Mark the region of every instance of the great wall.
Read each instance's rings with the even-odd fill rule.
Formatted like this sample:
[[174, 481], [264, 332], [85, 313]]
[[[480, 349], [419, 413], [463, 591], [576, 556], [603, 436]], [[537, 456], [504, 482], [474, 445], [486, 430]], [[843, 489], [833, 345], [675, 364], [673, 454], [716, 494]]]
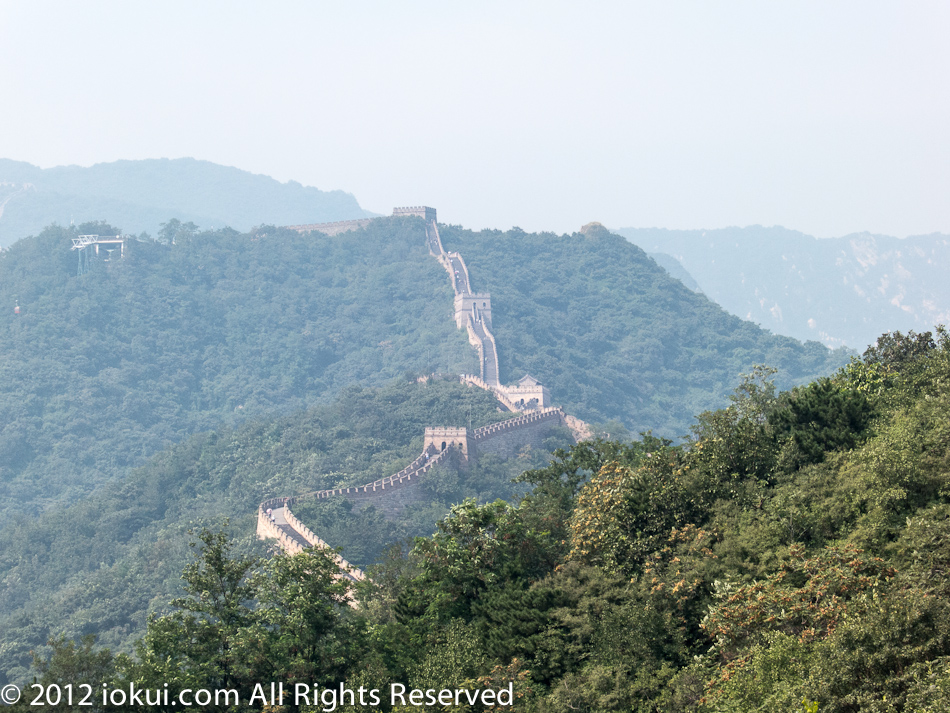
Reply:
[[[429, 427], [425, 429], [423, 452], [407, 467], [395, 474], [365, 485], [315, 491], [294, 496], [268, 499], [259, 504], [257, 530], [258, 538], [275, 540], [280, 548], [291, 555], [312, 547], [334, 550], [331, 546], [316, 535], [293, 514], [289, 507], [302, 500], [344, 497], [358, 510], [372, 504], [389, 517], [395, 517], [407, 506], [422, 497], [418, 487], [427, 472], [440, 465], [459, 467], [487, 452], [511, 457], [526, 445], [537, 447], [553, 425], [568, 427], [576, 442], [590, 437], [590, 429], [584, 422], [567, 414], [560, 407], [551, 407], [549, 390], [528, 374], [512, 386], [501, 385], [499, 378], [497, 345], [491, 331], [491, 294], [472, 292], [469, 272], [460, 253], [444, 251], [438, 229], [435, 209], [423, 206], [394, 208], [393, 216], [419, 216], [425, 221], [426, 240], [429, 251], [448, 272], [455, 292], [454, 304], [456, 326], [467, 329], [470, 343], [478, 350], [481, 375], [459, 375], [460, 382], [494, 392], [501, 410], [524, 413], [507, 420], [472, 430], [453, 427]], [[287, 226], [302, 233], [314, 231], [334, 235], [365, 227], [373, 218], [330, 223]], [[354, 583], [366, 577], [362, 571], [335, 553], [342, 577]]]

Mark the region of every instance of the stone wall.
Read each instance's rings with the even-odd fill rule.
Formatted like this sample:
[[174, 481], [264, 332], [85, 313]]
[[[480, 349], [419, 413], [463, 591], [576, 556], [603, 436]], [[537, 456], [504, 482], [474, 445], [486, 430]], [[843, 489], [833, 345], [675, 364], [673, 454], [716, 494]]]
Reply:
[[[257, 533], [258, 539], [271, 539], [276, 540], [281, 549], [288, 554], [296, 554], [303, 551], [304, 547], [301, 543], [287, 535], [267, 514], [267, 509], [281, 509], [286, 522], [312, 547], [316, 547], [328, 550], [333, 550], [327, 543], [317, 536], [294, 515], [287, 504], [293, 498], [276, 498], [260, 503], [258, 514]], [[365, 578], [364, 573], [334, 552], [333, 557], [340, 568], [343, 577], [351, 581], [360, 581]]]
[[477, 308], [484, 322], [490, 327], [492, 323], [491, 316], [491, 298], [489, 293], [465, 293], [456, 295], [454, 299], [455, 319], [458, 328], [463, 328], [468, 318], [472, 317], [473, 313], [473, 306]]
[[437, 221], [437, 211], [433, 208], [425, 206], [412, 206], [410, 207], [395, 207], [393, 210], [393, 216], [416, 216], [421, 217], [427, 221]]
[[445, 427], [426, 427], [424, 434], [424, 448], [437, 452], [443, 451], [452, 446], [458, 448], [464, 461], [468, 458], [472, 450], [471, 446], [472, 440], [467, 428]]
[[297, 231], [301, 233], [316, 232], [320, 232], [330, 236], [359, 229], [368, 225], [374, 219], [359, 219], [347, 221], [339, 221], [327, 223], [309, 224], [283, 226], [287, 229]]
[[[284, 506], [284, 516], [290, 526], [307, 540], [310, 542], [310, 546], [332, 551], [330, 545], [317, 536], [307, 527], [291, 512], [289, 507]], [[341, 572], [342, 576], [354, 582], [362, 581], [365, 577], [364, 573], [358, 568], [352, 565], [338, 554], [334, 553], [331, 555], [336, 562]]]
[[515, 412], [519, 410], [516, 404], [508, 398], [502, 389], [493, 387], [486, 382], [481, 377], [476, 375], [462, 374], [459, 378], [461, 382], [473, 386], [492, 392], [499, 401], [504, 410]]
[[451, 269], [444, 258], [444, 249], [442, 245], [440, 236], [438, 232], [436, 220], [426, 221], [426, 241], [430, 251], [430, 254], [436, 256], [451, 274]]
[[393, 520], [398, 519], [408, 506], [424, 501], [424, 494], [421, 487], [423, 478], [417, 477], [406, 482], [403, 487], [389, 489], [384, 493], [380, 491], [367, 494], [360, 494], [343, 496], [345, 500], [351, 502], [353, 512], [358, 513], [372, 505], [388, 519]]
[[296, 554], [303, 551], [303, 547], [296, 541], [289, 537], [279, 528], [272, 522], [266, 513], [266, 509], [274, 507], [275, 500], [266, 501], [259, 507], [257, 528], [256, 533], [258, 538], [262, 540], [271, 539], [276, 540], [280, 548], [287, 554]]
[[[483, 322], [479, 325], [485, 337], [481, 340], [483, 345], [482, 378], [496, 386], [500, 386], [500, 370], [497, 350], [497, 346], [488, 324]], [[492, 365], [494, 373], [494, 383], [491, 378], [489, 372]]]
[[[511, 419], [471, 431], [465, 428], [439, 427], [426, 428], [424, 452], [400, 472], [366, 485], [317, 491], [293, 497], [275, 498], [264, 502], [259, 506], [257, 533], [260, 538], [274, 539], [287, 552], [301, 552], [306, 542], [312, 547], [331, 548], [291, 512], [290, 506], [304, 499], [345, 498], [358, 512], [372, 504], [390, 518], [398, 517], [407, 506], [422, 500], [425, 494], [421, 487], [426, 474], [437, 466], [458, 468], [471, 457], [489, 453], [511, 458], [527, 445], [538, 449], [553, 427], [567, 425], [577, 440], [590, 436], [590, 429], [582, 421], [568, 416], [559, 408], [538, 408]], [[486, 362], [493, 363], [494, 378], [497, 378], [497, 347], [489, 328], [491, 321], [490, 295], [486, 293], [471, 294], [467, 267], [459, 254], [445, 252], [438, 232], [435, 209], [423, 206], [394, 208], [393, 216], [418, 216], [426, 219], [426, 238], [429, 249], [450, 274], [455, 292], [455, 317], [459, 327], [467, 327], [471, 343], [478, 348], [483, 373], [482, 378], [463, 375], [461, 381], [493, 391], [505, 409], [515, 411], [524, 406], [525, 398], [540, 394], [539, 403], [543, 407], [547, 400], [546, 390], [539, 384], [529, 389], [526, 383], [516, 387], [504, 387], [496, 383], [485, 383]], [[302, 232], [316, 230], [329, 234], [356, 229], [368, 223], [369, 219], [287, 227]], [[341, 569], [341, 576], [353, 581], [363, 579], [363, 573], [335, 554]], [[267, 508], [279, 510], [280, 518], [275, 524], [266, 513]], [[479, 311], [481, 319], [477, 324], [472, 320], [473, 307]], [[456, 279], [456, 269], [462, 279]]]
[[526, 446], [541, 448], [544, 440], [554, 427], [565, 425], [564, 414], [560, 408], [549, 408], [528, 413], [518, 417], [477, 429], [473, 434], [476, 456], [491, 453], [505, 457], [513, 457]]
[[[427, 473], [437, 467], [459, 468], [462, 459], [458, 448], [454, 446], [447, 446], [446, 450], [432, 455], [427, 460], [422, 455], [422, 465], [416, 469], [400, 471], [402, 475], [386, 478], [369, 485], [318, 492], [312, 496], [321, 499], [328, 497], [338, 497], [352, 503], [355, 511], [359, 512], [370, 505], [374, 506], [390, 519], [398, 518], [407, 506], [423, 501], [424, 495], [421, 486]], [[309, 496], [299, 496], [293, 500], [297, 502]]]
[[[450, 264], [454, 262], [460, 266], [460, 271], [463, 275], [464, 281], [461, 286], [461, 290], [456, 289], [456, 294], [463, 293], [471, 293], [471, 281], [467, 266], [460, 253], [456, 252], [449, 252], [445, 254]], [[453, 272], [450, 266], [449, 268], [450, 276], [453, 276]], [[488, 293], [483, 293], [487, 296], [488, 296]]]

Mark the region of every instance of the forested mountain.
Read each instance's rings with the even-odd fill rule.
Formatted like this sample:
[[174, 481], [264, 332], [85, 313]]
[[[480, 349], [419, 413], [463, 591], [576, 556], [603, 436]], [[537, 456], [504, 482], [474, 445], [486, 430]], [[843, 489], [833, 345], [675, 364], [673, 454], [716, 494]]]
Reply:
[[[437, 702], [393, 700], [390, 683], [427, 692], [461, 691], [462, 711], [494, 711], [482, 691], [511, 691], [511, 710], [528, 713], [617, 712], [705, 713], [766, 711], [939, 713], [950, 708], [950, 433], [950, 336], [944, 333], [890, 334], [833, 376], [777, 394], [767, 369], [758, 369], [738, 386], [727, 408], [700, 414], [689, 442], [677, 446], [648, 436], [636, 442], [591, 441], [557, 453], [550, 464], [521, 475], [532, 491], [509, 502], [460, 502], [429, 537], [417, 538], [407, 551], [392, 550], [357, 590], [357, 607], [349, 607], [332, 559], [321, 550], [256, 559], [249, 545], [214, 529], [194, 533], [194, 554], [168, 553], [166, 542], [141, 542], [162, 565], [184, 559], [182, 596], [149, 621], [133, 657], [116, 656], [88, 641], [53, 640], [34, 668], [43, 686], [85, 683], [117, 690], [169, 690], [170, 699], [202, 689], [232, 690], [231, 701], [194, 705], [187, 695], [176, 710], [251, 711], [255, 683], [274, 680], [286, 683], [285, 710], [406, 711], [421, 713], [446, 709]], [[139, 474], [135, 487], [176, 486], [184, 497], [140, 496], [130, 489], [111, 502], [148, 509], [150, 501], [180, 504], [226, 485], [252, 488], [251, 461], [265, 473], [306, 461], [311, 426], [320, 434], [335, 418], [233, 432], [194, 441]], [[408, 383], [377, 395], [356, 394], [365, 415], [380, 407], [391, 417], [412, 416], [413, 390], [448, 388]], [[90, 600], [107, 588], [78, 586], [73, 596]], [[15, 546], [22, 550], [44, 531], [25, 531]], [[147, 577], [125, 567], [111, 576]], [[15, 572], [30, 576], [23, 553]], [[395, 412], [384, 406], [395, 398], [406, 405]], [[357, 691], [379, 694], [361, 704]], [[107, 564], [91, 583], [109, 578]], [[311, 697], [295, 698], [299, 682]]]
[[[779, 227], [754, 227], [711, 230], [618, 229], [619, 233], [651, 253], [666, 253], [668, 257], [657, 260], [669, 269], [669, 257], [675, 258], [708, 297], [730, 312], [775, 332], [804, 340], [814, 339], [833, 347], [844, 345], [861, 351], [882, 333], [898, 330], [925, 330], [950, 320], [950, 286], [943, 277], [944, 267], [950, 260], [950, 236], [938, 234], [903, 239], [866, 233], [824, 240]], [[673, 267], [671, 274], [682, 279]]]
[[594, 421], [619, 419], [634, 433], [649, 429], [670, 438], [685, 434], [695, 414], [722, 405], [739, 377], [755, 364], [767, 364], [779, 368], [778, 385], [783, 389], [831, 372], [848, 359], [844, 351], [832, 352], [817, 342], [804, 343], [771, 333], [730, 315], [706, 297], [689, 290], [628, 241], [597, 226], [575, 235], [528, 234], [519, 230], [471, 232], [453, 225], [440, 228], [446, 250], [460, 250], [471, 270], [474, 289], [488, 291], [492, 294], [493, 330], [498, 342], [502, 382], [511, 382], [528, 372], [539, 378], [568, 409]]
[[161, 224], [173, 218], [185, 223], [192, 222], [205, 229], [230, 227], [244, 232], [260, 224], [286, 224], [309, 223], [369, 217], [353, 196], [338, 190], [323, 191], [291, 181], [283, 184], [269, 177], [190, 158], [139, 160], [97, 164], [91, 167], [65, 166], [42, 169], [27, 163], [0, 159], [0, 248], [26, 235], [35, 235], [53, 222], [63, 226], [107, 219], [133, 234], [144, 232], [157, 235]]
[[[441, 266], [426, 253], [422, 221], [390, 218], [374, 221], [368, 228], [330, 238], [263, 227], [251, 235], [225, 231], [194, 233], [182, 227], [174, 243], [130, 242], [125, 259], [98, 260], [80, 277], [70, 238], [83, 231], [114, 233], [109, 225], [51, 228], [0, 253], [0, 403], [0, 493], [5, 509], [34, 508], [80, 495], [192, 432], [257, 415], [307, 406], [351, 384], [378, 385], [408, 371], [476, 372], [475, 354], [451, 319], [452, 292]], [[740, 321], [672, 279], [639, 249], [610, 234], [560, 236], [445, 229], [446, 245], [463, 249], [476, 288], [492, 291], [502, 379], [511, 382], [530, 372], [551, 389], [557, 402], [589, 421], [619, 420], [633, 432], [650, 428], [673, 438], [685, 433], [695, 413], [721, 404], [740, 376], [758, 362], [779, 366], [784, 386], [830, 372], [845, 359], [816, 343], [804, 345]]]
[[[148, 612], [165, 608], [179, 592], [179, 573], [188, 560], [188, 528], [220, 526], [227, 518], [244, 551], [265, 552], [253, 539], [256, 506], [267, 497], [366, 483], [399, 471], [421, 452], [424, 428], [434, 424], [481, 426], [503, 418], [491, 393], [457, 383], [400, 379], [381, 389], [346, 388], [334, 403], [275, 419], [261, 420], [194, 436], [166, 450], [121, 482], [106, 485], [74, 504], [51, 510], [38, 517], [28, 511], [10, 512], [0, 538], [0, 679], [23, 680], [31, 649], [42, 647], [49, 636], [64, 632], [74, 636], [95, 632], [108, 646], [128, 649], [129, 639], [141, 635]], [[372, 564], [385, 545], [429, 533], [451, 504], [469, 496], [487, 502], [516, 492], [510, 478], [539, 462], [537, 453], [505, 464], [487, 461], [450, 483], [444, 478], [427, 484], [423, 501], [398, 521], [389, 522], [371, 508], [354, 517], [345, 512], [312, 514], [303, 506], [298, 512], [358, 565]]]
[[389, 219], [373, 223], [368, 229], [331, 238], [265, 229], [251, 235], [225, 231], [178, 235], [175, 245], [132, 241], [123, 259], [94, 261], [86, 274], [77, 277], [77, 254], [70, 251], [70, 238], [82, 231], [113, 232], [109, 227], [50, 228], [35, 238], [21, 240], [0, 255], [0, 425], [0, 499], [4, 513], [74, 498], [144, 462], [151, 455], [194, 432], [257, 416], [304, 407], [330, 397], [347, 385], [380, 385], [403, 373], [434, 371], [471, 372], [477, 370], [476, 356], [451, 319], [452, 292], [442, 268], [427, 254], [421, 220]]
[[[141, 632], [148, 607], [164, 607], [178, 586], [172, 574], [185, 562], [187, 528], [233, 516], [235, 532], [250, 535], [255, 505], [264, 497], [372, 480], [397, 471], [418, 453], [423, 426], [498, 419], [494, 403], [485, 393], [446, 384], [414, 385], [420, 372], [477, 372], [475, 354], [452, 320], [452, 290], [444, 271], [426, 250], [424, 224], [418, 218], [383, 218], [358, 231], [328, 237], [265, 226], [245, 235], [232, 230], [204, 231], [171, 220], [162, 239], [129, 242], [125, 256], [92, 260], [81, 275], [70, 238], [85, 232], [112, 234], [117, 228], [102, 224], [49, 228], [0, 255], [0, 493], [2, 497], [0, 620], [5, 671], [22, 676], [29, 649], [57, 630], [102, 633], [107, 643], [118, 646]], [[550, 387], [556, 401], [581, 418], [676, 436], [687, 432], [695, 411], [722, 404], [743, 373], [762, 361], [780, 367], [786, 384], [833, 371], [846, 355], [771, 334], [729, 315], [701, 295], [688, 291], [632, 244], [603, 230], [560, 236], [444, 228], [446, 247], [464, 252], [476, 290], [491, 290], [502, 380], [512, 382], [528, 371]], [[430, 501], [399, 524], [319, 507], [303, 513], [347, 546], [361, 564], [372, 561], [386, 541], [421, 532], [450, 504], [470, 495], [481, 501], [510, 494], [511, 466], [487, 461], [478, 464], [475, 481], [434, 481]], [[379, 392], [360, 392], [401, 378], [406, 381]], [[528, 458], [516, 467], [538, 466]]]

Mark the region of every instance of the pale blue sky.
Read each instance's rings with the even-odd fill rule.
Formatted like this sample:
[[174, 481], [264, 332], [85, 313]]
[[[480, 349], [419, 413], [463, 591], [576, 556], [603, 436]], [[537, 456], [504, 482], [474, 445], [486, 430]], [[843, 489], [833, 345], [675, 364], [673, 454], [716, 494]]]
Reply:
[[591, 4], [551, 2], [161, 2], [0, 2], [0, 156], [47, 166], [139, 158], [191, 156], [321, 188], [349, 190], [368, 209], [387, 213], [393, 205], [424, 203], [438, 207], [441, 220], [468, 226], [570, 231], [593, 219], [615, 227], [717, 228], [730, 225], [777, 224], [825, 237], [864, 230], [901, 236], [938, 231], [950, 233], [950, 4], [943, 2], [602, 2]]

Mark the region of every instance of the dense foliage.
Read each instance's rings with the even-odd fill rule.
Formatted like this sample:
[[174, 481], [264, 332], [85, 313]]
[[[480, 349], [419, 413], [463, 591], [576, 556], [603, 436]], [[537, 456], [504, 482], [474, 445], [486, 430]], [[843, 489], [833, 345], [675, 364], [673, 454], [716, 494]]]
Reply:
[[[235, 590], [252, 594], [235, 613], [243, 626], [279, 631], [280, 623], [257, 611], [266, 601], [257, 561], [262, 547], [251, 539], [255, 506], [265, 497], [368, 482], [396, 472], [418, 454], [425, 425], [481, 425], [499, 417], [489, 393], [444, 382], [415, 383], [418, 372], [476, 370], [475, 354], [451, 320], [451, 290], [444, 272], [427, 253], [419, 219], [384, 219], [360, 231], [330, 238], [265, 227], [244, 236], [233, 231], [200, 232], [192, 224], [169, 220], [156, 240], [131, 242], [126, 258], [94, 261], [81, 276], [69, 240], [81, 232], [114, 233], [106, 224], [51, 229], [0, 254], [0, 304], [21, 305], [0, 315], [0, 676], [23, 681], [32, 648], [40, 652], [40, 673], [53, 677], [59, 663], [102, 669], [105, 659], [77, 635], [98, 634], [99, 644], [126, 653], [140, 636], [167, 659], [175, 631], [192, 632], [219, 615], [186, 602], [175, 576], [188, 562], [187, 533], [231, 517], [235, 543], [216, 547], [241, 562]], [[451, 504], [456, 508], [436, 537], [389, 551], [364, 597], [359, 653], [348, 652], [345, 675], [442, 682], [446, 676], [516, 680], [530, 701], [568, 686], [589, 658], [608, 672], [609, 656], [590, 654], [592, 642], [639, 651], [637, 640], [614, 641], [575, 612], [625, 602], [627, 581], [639, 567], [666, 562], [656, 549], [674, 528], [683, 551], [709, 549], [718, 532], [701, 525], [718, 502], [758, 503], [779, 474], [830, 467], [837, 461], [813, 448], [860, 441], [828, 440], [842, 427], [873, 424], [897, 360], [886, 349], [878, 360], [849, 370], [863, 397], [827, 404], [788, 397], [774, 409], [791, 415], [764, 428], [759, 406], [773, 395], [747, 385], [742, 405], [701, 417], [695, 449], [652, 436], [627, 446], [603, 440], [564, 452], [544, 468], [535, 451], [507, 464], [485, 457], [464, 476], [437, 471], [426, 485], [427, 500], [392, 522], [371, 509], [353, 512], [337, 502], [304, 505], [301, 514], [359, 564], [371, 563], [390, 542], [428, 532]], [[491, 289], [504, 380], [512, 381], [528, 370], [552, 388], [556, 400], [615, 435], [628, 427], [652, 426], [670, 438], [687, 430], [695, 411], [721, 404], [741, 371], [764, 359], [780, 366], [787, 381], [830, 372], [843, 355], [776, 337], [735, 319], [671, 281], [635, 248], [606, 233], [567, 237], [446, 231], [447, 244], [463, 249], [477, 289]], [[646, 490], [623, 507], [593, 498], [607, 539], [587, 543], [574, 509], [592, 496], [581, 486], [608, 477], [617, 492]], [[698, 623], [666, 631], [651, 656], [668, 668], [695, 650]], [[678, 620], [672, 604], [647, 622], [633, 604], [613, 612], [622, 630]], [[707, 480], [671, 479], [685, 453], [709, 470]], [[175, 668], [191, 682], [203, 676], [205, 648], [180, 660]], [[796, 446], [812, 412], [829, 416], [815, 437]], [[898, 351], [904, 361], [929, 356], [935, 347]], [[172, 629], [145, 629], [150, 612]], [[402, 375], [404, 380], [379, 391], [350, 386], [385, 384]], [[594, 568], [571, 554], [588, 550]], [[524, 468], [528, 471], [514, 487], [509, 478]], [[708, 591], [699, 578], [691, 591]]]
[[592, 421], [621, 420], [633, 433], [649, 429], [674, 439], [686, 433], [696, 413], [721, 406], [738, 382], [738, 375], [760, 362], [779, 368], [778, 385], [784, 389], [832, 372], [848, 359], [843, 351], [831, 352], [817, 342], [804, 343], [773, 334], [731, 315], [701, 294], [696, 294], [674, 280], [639, 248], [599, 227], [575, 235], [528, 234], [518, 230], [473, 232], [452, 226], [439, 228], [447, 250], [460, 250], [471, 271], [473, 289], [490, 291], [502, 381], [511, 382], [528, 372], [546, 384], [568, 410]]
[[[188, 529], [214, 525], [229, 517], [244, 554], [257, 552], [253, 539], [256, 507], [265, 498], [366, 483], [398, 472], [421, 452], [426, 425], [484, 425], [503, 418], [493, 397], [485, 391], [446, 381], [399, 380], [382, 389], [347, 388], [334, 403], [274, 420], [253, 421], [236, 428], [196, 435], [169, 449], [119, 483], [109, 485], [68, 507], [53, 508], [37, 518], [15, 512], [0, 535], [0, 679], [22, 680], [29, 662], [29, 651], [41, 647], [50, 635], [65, 632], [71, 636], [95, 633], [112, 648], [128, 650], [133, 639], [141, 635], [148, 612], [162, 610], [178, 593], [178, 577], [187, 557]], [[447, 494], [430, 495], [417, 508], [426, 515], [386, 524], [401, 536], [427, 534], [448, 509]], [[327, 539], [360, 564], [371, 563], [377, 550], [390, 541], [374, 544], [343, 531], [339, 541], [332, 538], [343, 529], [332, 521], [324, 521]], [[477, 483], [481, 469], [468, 476], [464, 472], [455, 484], [458, 490], [491, 500], [512, 493], [510, 482]]]
[[[0, 317], [0, 516], [21, 509], [33, 510], [75, 498], [145, 462], [148, 457], [194, 432], [327, 401], [347, 385], [380, 385], [408, 372], [476, 370], [476, 355], [450, 319], [452, 292], [442, 268], [426, 254], [421, 220], [396, 219], [374, 222], [368, 229], [333, 237], [267, 229], [246, 236], [230, 231], [196, 234], [185, 224], [169, 221], [167, 242], [131, 242], [124, 259], [100, 260], [78, 278], [76, 253], [70, 251], [71, 237], [84, 232], [112, 234], [109, 226], [85, 225], [75, 229], [50, 228], [37, 238], [22, 240], [0, 255], [0, 304], [7, 306]], [[22, 311], [17, 316], [12, 309], [17, 298]]]
[[[702, 414], [689, 443], [678, 445], [649, 436], [627, 444], [598, 440], [559, 452], [548, 466], [526, 472], [520, 480], [535, 487], [516, 503], [465, 501], [454, 507], [433, 536], [418, 539], [407, 554], [394, 549], [358, 592], [359, 607], [344, 606], [330, 580], [309, 584], [326, 566], [279, 556], [265, 565], [217, 554], [228, 547], [223, 536], [203, 532], [196, 561], [185, 572], [186, 596], [174, 611], [152, 621], [134, 659], [115, 658], [103, 675], [113, 682], [168, 680], [170, 687], [227, 685], [245, 692], [256, 676], [266, 675], [384, 689], [393, 681], [424, 689], [513, 687], [519, 711], [880, 711], [946, 711], [950, 705], [950, 376], [950, 334], [891, 335], [831, 378], [775, 395], [765, 368], [751, 373], [726, 409]], [[234, 573], [233, 587], [244, 587], [234, 614], [198, 605], [186, 595], [208, 569]], [[79, 655], [102, 668], [104, 651], [54, 639], [52, 655], [37, 662], [44, 681], [56, 682]], [[283, 597], [275, 615], [274, 582], [289, 591], [312, 591], [306, 601]], [[275, 651], [265, 662], [249, 653]], [[796, 433], [818, 434], [801, 445]], [[175, 658], [169, 659], [169, 641], [178, 642]], [[440, 709], [398, 705], [398, 711]], [[340, 710], [370, 710], [355, 704]]]
[[[267, 228], [245, 235], [232, 231], [200, 232], [191, 224], [168, 220], [156, 241], [131, 242], [125, 258], [93, 261], [87, 273], [77, 277], [77, 253], [70, 250], [71, 238], [83, 233], [111, 234], [117, 229], [100, 223], [48, 230], [0, 254], [0, 348], [0, 516], [14, 509], [40, 509], [81, 495], [143, 463], [156, 452], [194, 432], [325, 401], [350, 384], [379, 385], [406, 372], [477, 372], [476, 355], [451, 320], [451, 289], [444, 272], [426, 252], [423, 226], [419, 219], [383, 219], [361, 230], [332, 237]], [[503, 379], [511, 382], [530, 371], [551, 389], [557, 401], [588, 422], [618, 420], [634, 431], [649, 428], [672, 438], [686, 433], [695, 413], [721, 405], [741, 372], [762, 361], [779, 367], [787, 385], [831, 372], [844, 358], [816, 344], [775, 337], [728, 314], [670, 278], [637, 248], [608, 233], [556, 237], [487, 231], [475, 234], [446, 227], [447, 246], [461, 248], [470, 265], [476, 289], [491, 289]]]

